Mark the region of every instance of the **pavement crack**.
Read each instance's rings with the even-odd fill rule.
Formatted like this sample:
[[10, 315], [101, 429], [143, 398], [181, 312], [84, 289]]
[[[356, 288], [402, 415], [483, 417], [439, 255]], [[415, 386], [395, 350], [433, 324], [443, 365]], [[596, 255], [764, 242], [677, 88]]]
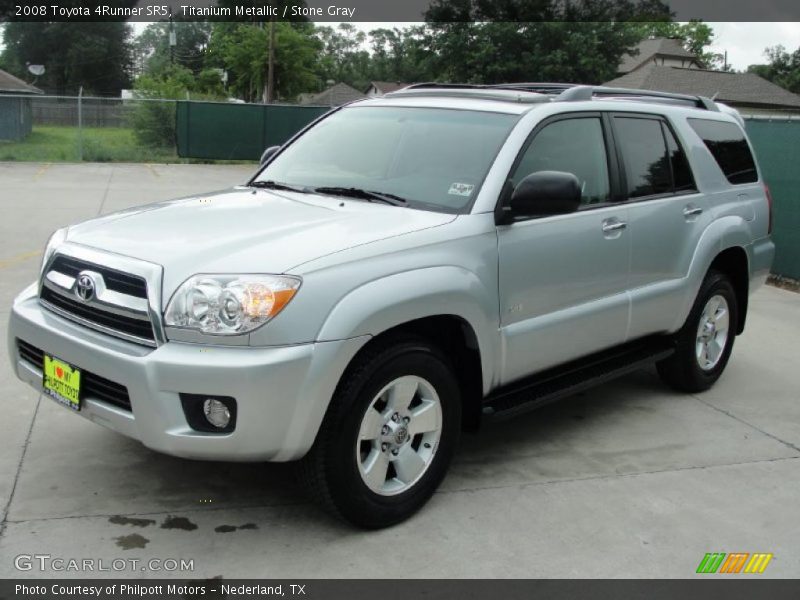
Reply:
[[797, 452], [800, 452], [800, 448], [792, 443], [782, 439], [777, 436], [766, 431], [747, 421], [724, 409], [718, 407], [704, 400], [697, 395], [691, 394], [691, 397], [704, 405], [733, 419], [778, 442]]
[[109, 194], [112, 179], [115, 171], [115, 167], [111, 166], [110, 171], [106, 185], [100, 205], [98, 211], [97, 216], [101, 216], [104, 206]]
[[7, 523], [11, 522], [8, 518], [9, 512], [12, 504], [23, 465], [26, 455], [35, 421], [38, 414], [39, 408], [41, 401], [41, 395], [38, 395], [36, 404], [26, 436], [23, 444], [22, 451], [14, 477], [9, 496], [3, 511], [3, 517], [0, 523], [0, 537], [1, 539], [7, 527]]
[[480, 491], [513, 488], [524, 488], [548, 485], [566, 484], [580, 482], [609, 480], [623, 478], [629, 478], [679, 472], [730, 467], [795, 460], [800, 459], [800, 453], [796, 456], [780, 457], [759, 460], [709, 465], [694, 465], [664, 469], [626, 473], [611, 474], [527, 482], [521, 482], [499, 485], [480, 486], [448, 490], [441, 490], [436, 493], [451, 494]]

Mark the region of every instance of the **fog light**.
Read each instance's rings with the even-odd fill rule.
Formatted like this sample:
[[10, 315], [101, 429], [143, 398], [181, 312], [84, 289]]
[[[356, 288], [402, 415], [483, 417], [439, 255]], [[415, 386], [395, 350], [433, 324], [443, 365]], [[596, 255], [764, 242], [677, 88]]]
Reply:
[[231, 418], [231, 413], [227, 406], [222, 402], [216, 399], [209, 399], [204, 400], [203, 407], [203, 412], [208, 422], [216, 428], [223, 429], [229, 425]]
[[217, 434], [229, 434], [235, 430], [237, 419], [237, 402], [234, 398], [226, 396], [215, 396], [204, 394], [192, 394], [180, 393], [180, 400], [188, 425], [195, 431]]

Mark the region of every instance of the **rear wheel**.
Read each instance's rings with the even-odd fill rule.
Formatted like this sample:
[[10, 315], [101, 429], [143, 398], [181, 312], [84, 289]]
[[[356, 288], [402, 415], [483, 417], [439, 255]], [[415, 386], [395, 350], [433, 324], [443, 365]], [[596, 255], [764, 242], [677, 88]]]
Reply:
[[703, 282], [694, 305], [686, 322], [676, 336], [676, 351], [673, 355], [657, 364], [658, 373], [667, 384], [676, 389], [688, 392], [699, 392], [709, 389], [721, 375], [727, 364], [733, 347], [738, 319], [738, 306], [734, 289], [728, 277], [721, 272], [711, 271]]
[[427, 502], [443, 478], [453, 455], [459, 435], [461, 403], [458, 384], [448, 361], [437, 349], [421, 339], [403, 338], [383, 343], [365, 352], [347, 372], [339, 386], [312, 449], [300, 464], [301, 480], [310, 493], [330, 512], [356, 525], [368, 528], [386, 527], [406, 519]]

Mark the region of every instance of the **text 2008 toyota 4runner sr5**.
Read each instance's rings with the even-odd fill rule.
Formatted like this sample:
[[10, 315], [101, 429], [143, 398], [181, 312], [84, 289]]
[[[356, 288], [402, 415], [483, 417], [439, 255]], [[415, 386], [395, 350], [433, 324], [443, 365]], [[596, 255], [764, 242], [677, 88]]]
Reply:
[[462, 428], [474, 428], [481, 418], [515, 414], [653, 362], [667, 384], [692, 393], [706, 389], [718, 379], [745, 324], [749, 293], [765, 280], [773, 257], [770, 201], [737, 113], [703, 98], [617, 89], [551, 85], [453, 86], [426, 84], [331, 111], [281, 147], [265, 151], [262, 168], [249, 184], [219, 193], [161, 203], [113, 214], [57, 231], [47, 245], [39, 279], [15, 300], [9, 326], [10, 353], [17, 376], [81, 415], [165, 453], [198, 459], [233, 461], [296, 461], [307, 487], [334, 513], [365, 528], [387, 526], [408, 517], [428, 500], [446, 473]]

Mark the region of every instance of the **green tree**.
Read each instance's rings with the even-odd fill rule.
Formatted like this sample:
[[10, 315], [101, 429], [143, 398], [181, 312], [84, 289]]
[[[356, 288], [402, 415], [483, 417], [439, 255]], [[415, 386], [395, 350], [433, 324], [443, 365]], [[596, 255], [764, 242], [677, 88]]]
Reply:
[[513, 81], [542, 81], [600, 83], [614, 77], [621, 57], [643, 38], [638, 22], [668, 21], [670, 17], [667, 7], [658, 0], [577, 0], [570, 2], [556, 2], [552, 0], [436, 0], [426, 14], [426, 41], [431, 54], [431, 70], [436, 79], [480, 83], [497, 83]]
[[794, 93], [800, 93], [800, 47], [792, 53], [788, 52], [782, 45], [766, 48], [765, 53], [768, 60], [768, 64], [758, 65], [750, 65], [747, 70], [757, 74], [774, 83]]
[[433, 54], [426, 40], [426, 28], [422, 26], [414, 26], [404, 29], [395, 28], [391, 29], [382, 28], [370, 31], [369, 35], [371, 51], [370, 60], [370, 80], [384, 81], [421, 82], [435, 79], [432, 69], [432, 60]]
[[335, 29], [328, 26], [316, 26], [313, 33], [319, 40], [321, 47], [318, 63], [317, 72], [320, 82], [324, 85], [329, 81], [346, 83], [358, 89], [363, 89], [367, 84], [369, 76], [371, 58], [365, 46], [367, 37], [365, 33], [357, 29], [352, 24], [342, 23]]
[[121, 89], [130, 86], [131, 48], [131, 27], [123, 22], [12, 22], [5, 25], [3, 38], [5, 47], [2, 54], [2, 60], [8, 71], [27, 80], [27, 64], [43, 64], [47, 72], [37, 80], [36, 85], [49, 93], [64, 94], [76, 93], [82, 85], [85, 94], [118, 96]]
[[155, 73], [162, 71], [174, 63], [190, 69], [193, 73], [198, 74], [204, 69], [207, 49], [213, 27], [210, 23], [201, 21], [177, 21], [173, 24], [176, 38], [176, 46], [172, 49], [169, 44], [170, 24], [166, 22], [150, 23], [134, 42], [134, 54], [138, 69], [142, 72]]
[[141, 99], [133, 113], [132, 124], [137, 141], [144, 146], [174, 148], [176, 141], [176, 101], [189, 98], [197, 100], [225, 100], [225, 94], [218, 72], [212, 69], [206, 69], [196, 75], [189, 69], [181, 65], [168, 65], [159, 72], [141, 75], [135, 82], [135, 93], [137, 98]]
[[[215, 23], [209, 46], [209, 64], [225, 69], [228, 73], [228, 89], [235, 95], [247, 101], [258, 101], [261, 97], [267, 75], [268, 23], [258, 24], [221, 22]], [[312, 35], [313, 25], [309, 23], [285, 22], [275, 22], [275, 88], [279, 99], [292, 102], [299, 93], [316, 89], [318, 84], [316, 71], [320, 42]]]

